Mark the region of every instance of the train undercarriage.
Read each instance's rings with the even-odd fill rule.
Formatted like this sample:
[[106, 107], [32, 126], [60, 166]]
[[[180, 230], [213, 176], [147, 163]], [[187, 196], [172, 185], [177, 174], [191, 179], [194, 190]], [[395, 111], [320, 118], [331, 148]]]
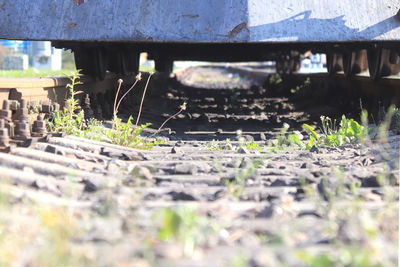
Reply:
[[300, 62], [305, 52], [310, 51], [314, 53], [324, 53], [327, 57], [326, 65], [329, 73], [332, 74], [343, 71], [347, 77], [369, 70], [370, 79], [377, 79], [399, 73], [400, 69], [399, 59], [400, 47], [397, 42], [365, 43], [305, 43], [269, 44], [259, 43], [255, 44], [243, 43], [198, 43], [194, 44], [180, 43], [140, 43], [118, 42], [81, 42], [57, 41], [52, 44], [59, 48], [71, 49], [74, 54], [77, 69], [82, 69], [82, 73], [95, 77], [100, 80], [104, 79], [107, 71], [122, 75], [139, 72], [139, 56], [141, 52], [147, 52], [150, 59], [155, 60], [155, 71], [171, 73], [174, 61], [189, 60], [219, 62], [275, 61], [277, 74], [289, 74], [298, 70], [300, 66]]

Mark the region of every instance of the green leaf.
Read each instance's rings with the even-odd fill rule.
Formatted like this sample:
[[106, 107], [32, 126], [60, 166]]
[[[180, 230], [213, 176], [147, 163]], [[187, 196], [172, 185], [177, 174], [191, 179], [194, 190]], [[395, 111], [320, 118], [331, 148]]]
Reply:
[[163, 213], [162, 225], [158, 235], [161, 240], [169, 240], [172, 238], [178, 238], [179, 234], [179, 230], [182, 224], [182, 219], [179, 215], [178, 213], [173, 210], [169, 209], [164, 209], [162, 215]]
[[301, 149], [305, 147], [304, 146], [299, 137], [297, 134], [290, 134], [288, 137], [289, 142], [293, 144], [295, 144], [301, 148]]
[[318, 144], [320, 143], [320, 139], [319, 135], [315, 132], [315, 128], [309, 125], [304, 123], [303, 126], [303, 127], [310, 136], [310, 138], [313, 137], [315, 143]]

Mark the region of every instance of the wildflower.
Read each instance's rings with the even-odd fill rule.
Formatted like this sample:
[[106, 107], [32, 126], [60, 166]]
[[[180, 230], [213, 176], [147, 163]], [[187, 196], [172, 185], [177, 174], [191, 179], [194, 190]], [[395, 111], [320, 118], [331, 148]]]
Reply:
[[303, 140], [304, 136], [298, 131], [294, 131], [294, 133], [298, 136], [299, 140]]
[[183, 109], [183, 111], [186, 110], [186, 104], [188, 103], [184, 102], [180, 107], [182, 111]]
[[290, 128], [290, 125], [288, 123], [284, 123], [283, 126], [286, 130]]

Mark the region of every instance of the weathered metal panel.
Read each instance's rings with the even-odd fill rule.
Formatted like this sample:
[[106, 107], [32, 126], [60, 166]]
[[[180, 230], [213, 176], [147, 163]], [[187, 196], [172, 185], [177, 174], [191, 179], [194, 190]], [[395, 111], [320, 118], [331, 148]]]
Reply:
[[342, 0], [338, 1], [328, 0], [223, 0], [115, 0], [0, 0], [0, 38], [14, 39], [55, 40], [93, 40], [104, 41], [108, 40], [196, 42], [276, 42], [299, 41], [305, 42], [336, 41], [388, 40], [400, 40], [400, 21], [395, 16], [400, 7], [399, 0]]

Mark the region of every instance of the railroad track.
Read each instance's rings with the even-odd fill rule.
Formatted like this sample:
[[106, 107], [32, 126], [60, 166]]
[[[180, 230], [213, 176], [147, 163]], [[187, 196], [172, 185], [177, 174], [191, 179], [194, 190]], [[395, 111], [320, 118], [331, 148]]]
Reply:
[[[29, 102], [44, 102], [53, 101], [61, 104], [65, 99], [67, 90], [66, 85], [72, 82], [66, 77], [51, 77], [47, 78], [0, 78], [0, 100], [2, 104], [4, 100], [19, 100], [22, 98]], [[84, 91], [86, 93], [96, 93], [103, 92], [115, 88], [118, 78], [115, 74], [108, 74], [103, 81], [97, 81], [90, 77], [85, 75], [80, 76], [80, 82], [83, 83], [76, 86], [76, 90]], [[130, 77], [126, 77], [127, 83], [134, 79], [134, 77]]]
[[[334, 148], [322, 147], [309, 151], [292, 149], [272, 149], [270, 139], [278, 135], [284, 123], [290, 124], [290, 129], [300, 129], [301, 122], [313, 121], [322, 110], [335, 114], [331, 107], [321, 106], [304, 109], [295, 109], [306, 102], [277, 95], [262, 86], [263, 80], [240, 73], [235, 85], [231, 85], [235, 71], [203, 68], [179, 74], [176, 81], [168, 81], [162, 77], [155, 77], [146, 98], [142, 118], [142, 122], [152, 122], [155, 129], [178, 108], [182, 101], [188, 101], [188, 110], [169, 122], [159, 138], [168, 143], [149, 150], [140, 150], [70, 136], [50, 135], [10, 147], [7, 152], [0, 152], [0, 170], [5, 183], [0, 186], [1, 192], [9, 197], [10, 206], [2, 207], [15, 227], [28, 227], [24, 218], [30, 218], [29, 242], [33, 244], [28, 257], [19, 257], [18, 253], [24, 253], [26, 247], [17, 247], [17, 264], [35, 263], [42, 250], [49, 250], [53, 258], [60, 260], [65, 255], [52, 248], [52, 241], [45, 238], [38, 244], [35, 238], [41, 236], [35, 229], [59, 229], [37, 220], [37, 214], [27, 211], [20, 219], [20, 210], [30, 205], [41, 214], [49, 209], [67, 222], [73, 221], [75, 231], [72, 236], [64, 238], [68, 248], [66, 264], [91, 262], [104, 265], [113, 265], [117, 262], [142, 265], [173, 266], [232, 265], [240, 261], [250, 266], [274, 266], [284, 263], [291, 265], [308, 265], [297, 256], [304, 252], [314, 255], [325, 253], [334, 260], [340, 257], [337, 243], [355, 246], [355, 252], [364, 256], [372, 242], [366, 234], [365, 229], [375, 232], [385, 249], [375, 258], [390, 266], [395, 264], [398, 257], [395, 244], [398, 240], [398, 195], [399, 173], [398, 166], [400, 137], [392, 134], [385, 145], [375, 144], [370, 146], [350, 145]], [[139, 89], [126, 99], [120, 114], [137, 114], [136, 105], [142, 97]], [[369, 216], [381, 217], [376, 226], [364, 225]], [[160, 229], [172, 240], [162, 241]], [[5, 233], [16, 231], [6, 225]], [[150, 129], [143, 134], [150, 136], [155, 131]], [[227, 84], [237, 89], [225, 89]], [[238, 128], [243, 139], [238, 140]]]
[[[308, 77], [312, 83], [318, 83], [330, 90], [334, 90], [335, 89], [345, 93], [359, 96], [365, 94], [374, 97], [382, 97], [395, 98], [396, 104], [398, 104], [400, 93], [399, 87], [400, 83], [400, 79], [398, 75], [394, 75], [376, 80], [372, 80], [367, 74], [361, 74], [348, 77], [345, 77], [343, 72], [333, 74], [323, 73], [295, 73], [289, 78], [295, 83], [304, 80]], [[270, 69], [260, 69], [253, 66], [235, 66], [230, 68], [231, 70], [239, 72], [245, 75], [247, 73], [252, 76], [256, 75], [261, 77], [272, 74]]]

